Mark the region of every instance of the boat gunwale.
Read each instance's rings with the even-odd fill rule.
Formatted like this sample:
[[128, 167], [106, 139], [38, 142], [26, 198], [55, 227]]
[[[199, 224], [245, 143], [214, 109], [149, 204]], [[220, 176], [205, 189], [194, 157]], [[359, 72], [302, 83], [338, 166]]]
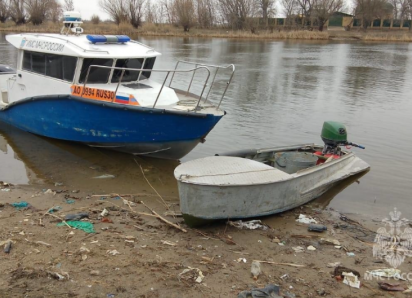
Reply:
[[128, 110], [137, 112], [157, 114], [168, 114], [182, 116], [192, 117], [207, 118], [208, 116], [219, 117], [223, 117], [226, 113], [225, 111], [221, 111], [221, 114], [201, 113], [190, 111], [172, 110], [166, 109], [137, 106], [128, 105], [124, 105], [112, 102], [106, 102], [84, 98], [68, 94], [57, 94], [55, 95], [46, 95], [30, 97], [15, 101], [7, 105], [0, 108], [0, 112], [5, 111], [19, 105], [29, 102], [33, 101], [48, 100], [65, 99], [74, 100], [82, 102], [89, 104], [98, 105], [105, 107], [107, 106], [111, 108], [124, 110]]
[[[178, 177], [177, 178], [175, 174], [175, 179], [180, 183], [195, 185], [211, 187], [219, 187], [223, 188], [230, 187], [259, 186], [262, 185], [267, 185], [290, 181], [294, 179], [306, 176], [318, 171], [323, 170], [327, 168], [337, 164], [350, 158], [357, 159], [365, 163], [368, 166], [355, 173], [359, 173], [370, 169], [370, 165], [365, 162], [360, 158], [353, 153], [354, 152], [342, 151], [346, 154], [339, 159], [335, 159], [329, 162], [316, 165], [289, 175], [290, 176], [283, 179], [274, 180], [269, 182], [250, 184], [226, 184], [228, 185], [220, 184], [208, 184], [188, 181], [181, 178], [183, 176]], [[324, 146], [313, 144], [308, 144], [309, 146], [318, 147], [322, 147]], [[273, 150], [274, 151], [278, 148], [282, 149], [289, 148], [285, 146], [286, 147], [278, 147]], [[294, 146], [288, 146], [293, 149], [289, 150], [294, 150], [298, 145]], [[274, 170], [280, 170], [273, 167]], [[305, 147], [304, 144], [300, 149]], [[227, 154], [223, 156], [228, 156]], [[256, 161], [254, 162], [261, 163]]]

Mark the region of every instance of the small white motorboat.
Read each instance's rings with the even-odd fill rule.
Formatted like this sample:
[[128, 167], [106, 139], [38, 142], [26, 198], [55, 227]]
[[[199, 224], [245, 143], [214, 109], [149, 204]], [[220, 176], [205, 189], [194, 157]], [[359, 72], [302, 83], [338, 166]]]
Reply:
[[175, 169], [174, 175], [178, 182], [181, 211], [187, 224], [193, 226], [212, 220], [225, 219], [239, 219], [269, 215], [285, 211], [302, 205], [320, 196], [343, 179], [368, 170], [370, 166], [352, 152], [340, 150], [342, 145], [358, 147], [364, 149], [363, 146], [347, 142], [346, 128], [342, 124], [335, 122], [325, 122], [322, 131], [322, 135], [325, 145], [304, 144], [284, 147], [279, 147], [238, 151], [194, 160], [182, 164]]

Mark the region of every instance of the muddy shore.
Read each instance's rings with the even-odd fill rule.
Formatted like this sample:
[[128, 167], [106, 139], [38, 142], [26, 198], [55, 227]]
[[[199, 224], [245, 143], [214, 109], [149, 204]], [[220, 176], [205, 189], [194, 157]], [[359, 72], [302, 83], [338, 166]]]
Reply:
[[[10, 253], [4, 253], [2, 245], [0, 263], [3, 272], [0, 281], [0, 297], [236, 297], [241, 291], [264, 287], [268, 284], [278, 284], [282, 297], [406, 297], [402, 292], [388, 292], [380, 289], [376, 279], [364, 280], [366, 270], [389, 268], [387, 264], [373, 257], [372, 250], [375, 232], [383, 223], [353, 215], [343, 215], [333, 210], [323, 208], [319, 200], [280, 215], [264, 218], [263, 223], [268, 226], [268, 230], [251, 230], [239, 229], [223, 222], [197, 229], [187, 228], [181, 217], [169, 215], [180, 212], [175, 199], [169, 200], [168, 193], [160, 193], [166, 204], [150, 188], [139, 195], [101, 194], [72, 189], [66, 185], [10, 186], [5, 184], [0, 192], [0, 242], [12, 240]], [[88, 233], [82, 230], [57, 225], [66, 214], [88, 213], [90, 217], [82, 220], [93, 224], [95, 233]], [[334, 277], [333, 262], [360, 272], [360, 289], [350, 287]], [[300, 214], [311, 216], [329, 229], [324, 233], [309, 232], [306, 225], [295, 221]], [[255, 281], [250, 273], [252, 260], [267, 261], [260, 264], [262, 272]], [[412, 260], [408, 259], [398, 268], [403, 272], [410, 271]], [[19, 210], [10, 204], [23, 201], [29, 202], [29, 206]], [[166, 220], [179, 226], [180, 230], [153, 216], [152, 210]], [[340, 246], [326, 244], [321, 238], [337, 240]], [[407, 281], [397, 281], [406, 288], [412, 285]], [[102, 221], [101, 213], [104, 209], [109, 211]], [[302, 252], [294, 251], [299, 246], [303, 248]], [[307, 250], [311, 245], [317, 250]], [[52, 207], [56, 207], [52, 213], [48, 212]]]

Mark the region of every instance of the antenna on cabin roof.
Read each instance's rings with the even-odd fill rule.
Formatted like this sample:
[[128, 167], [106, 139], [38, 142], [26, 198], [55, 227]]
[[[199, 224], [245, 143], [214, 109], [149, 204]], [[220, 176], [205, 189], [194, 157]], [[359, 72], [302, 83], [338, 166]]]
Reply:
[[71, 32], [77, 35], [79, 35], [83, 33], [83, 28], [80, 27], [80, 24], [82, 24], [81, 14], [79, 12], [75, 11], [67, 11], [63, 13], [63, 26], [60, 33], [63, 34], [67, 35]]

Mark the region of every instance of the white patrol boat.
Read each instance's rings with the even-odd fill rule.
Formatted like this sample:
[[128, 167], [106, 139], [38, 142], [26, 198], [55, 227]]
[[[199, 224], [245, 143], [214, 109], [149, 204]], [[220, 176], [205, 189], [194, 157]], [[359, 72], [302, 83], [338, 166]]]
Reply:
[[[62, 140], [80, 142], [95, 147], [107, 148], [139, 155], [148, 155], [161, 158], [178, 159], [185, 155], [204, 139], [225, 113], [219, 108], [234, 74], [235, 67], [231, 65], [223, 66], [208, 65], [183, 61], [178, 61], [175, 68], [170, 70], [157, 70], [153, 69], [158, 52], [148, 46], [132, 40], [127, 36], [82, 35], [80, 13], [67, 11], [64, 15], [64, 25], [60, 34], [15, 34], [6, 36], [7, 41], [18, 49], [17, 70], [0, 65], [0, 120], [23, 130], [39, 135]], [[161, 82], [153, 81], [154, 73], [162, 77]]]

